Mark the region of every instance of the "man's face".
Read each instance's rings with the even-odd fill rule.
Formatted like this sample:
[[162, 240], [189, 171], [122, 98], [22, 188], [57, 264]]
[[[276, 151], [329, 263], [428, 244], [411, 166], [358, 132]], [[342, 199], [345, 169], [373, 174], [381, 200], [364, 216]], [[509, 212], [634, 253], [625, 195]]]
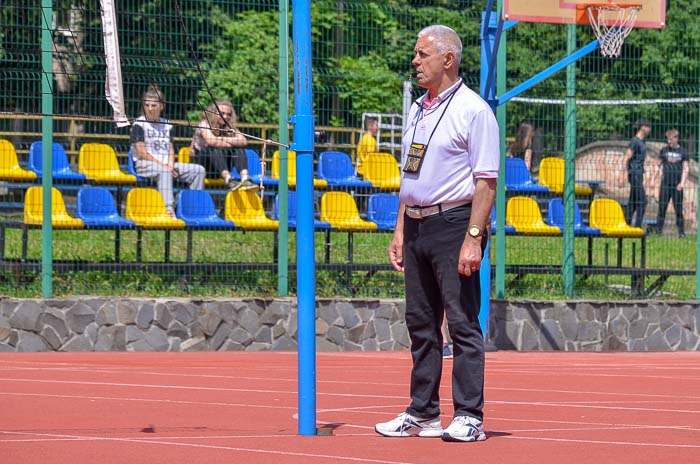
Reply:
[[647, 137], [649, 136], [651, 131], [651, 127], [646, 125], [642, 125], [641, 128], [646, 138]]
[[143, 103], [143, 110], [145, 118], [150, 121], [155, 121], [159, 120], [162, 111], [164, 107], [163, 103], [162, 103], [157, 100], [146, 99]]
[[678, 146], [678, 144], [679, 136], [676, 134], [672, 134], [674, 135], [668, 135], [667, 137], [667, 141], [669, 146], [674, 147]]
[[442, 80], [444, 73], [445, 56], [437, 51], [433, 45], [433, 37], [429, 36], [419, 37], [414, 48], [415, 53], [412, 64], [416, 70], [416, 77], [418, 85], [429, 90], [438, 88]]

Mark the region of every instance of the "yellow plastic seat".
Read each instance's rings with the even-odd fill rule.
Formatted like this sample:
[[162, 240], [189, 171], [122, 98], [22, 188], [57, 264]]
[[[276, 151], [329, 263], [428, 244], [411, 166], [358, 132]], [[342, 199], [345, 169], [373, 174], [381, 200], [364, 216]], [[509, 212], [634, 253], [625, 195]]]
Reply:
[[17, 155], [13, 144], [7, 140], [0, 139], [0, 179], [11, 181], [33, 181], [37, 179], [37, 176], [35, 172], [24, 169], [19, 164]]
[[506, 224], [515, 228], [516, 232], [528, 235], [560, 235], [561, 233], [559, 228], [555, 226], [550, 226], [544, 223], [539, 206], [535, 200], [529, 197], [516, 196], [509, 199], [506, 206]]
[[154, 189], [148, 188], [134, 188], [127, 193], [125, 218], [135, 222], [137, 226], [140, 226], [146, 229], [185, 229], [185, 222], [179, 219], [173, 219], [167, 213], [166, 207], [160, 192]]
[[136, 177], [130, 174], [124, 173], [120, 168], [115, 150], [109, 145], [102, 143], [86, 143], [81, 146], [79, 153], [78, 171], [84, 174], [89, 179], [99, 183], [118, 184], [132, 185], [136, 183]]
[[377, 230], [377, 224], [373, 222], [367, 221], [361, 218], [356, 204], [354, 199], [349, 193], [345, 192], [334, 191], [324, 193], [321, 199], [321, 209], [320, 220], [330, 223], [333, 229], [353, 231], [356, 230]]
[[364, 180], [371, 182], [374, 187], [384, 190], [400, 190], [401, 174], [396, 159], [389, 153], [378, 152], [368, 154], [363, 164], [363, 174]]
[[620, 203], [613, 199], [607, 198], [594, 199], [590, 206], [590, 227], [599, 228], [603, 235], [611, 237], [642, 237], [644, 234], [643, 228], [633, 227], [627, 223]]
[[279, 226], [279, 221], [270, 219], [266, 215], [260, 198], [254, 191], [245, 191], [240, 189], [227, 194], [225, 202], [225, 211], [224, 216], [226, 220], [233, 221], [236, 227], [248, 230], [277, 230]]
[[[68, 214], [62, 194], [58, 189], [52, 187], [51, 214], [52, 227], [57, 228], [70, 229], [83, 228], [84, 223], [81, 219], [72, 217]], [[35, 186], [28, 189], [25, 195], [24, 214], [24, 223], [32, 225], [41, 225], [43, 222], [43, 188], [39, 186]]]
[[[190, 146], [184, 146], [179, 149], [177, 157], [177, 162], [182, 163], [190, 163]], [[205, 178], [205, 188], [224, 188], [226, 185], [222, 178]]]
[[[288, 172], [287, 170], [288, 178], [288, 186], [294, 188], [297, 182], [296, 177], [296, 152], [291, 150], [287, 150], [288, 158]], [[279, 150], [275, 150], [272, 160], [271, 177], [274, 179], [280, 179], [280, 155]], [[313, 177], [314, 188], [323, 189], [327, 188], [328, 182], [324, 179], [320, 179]]]
[[[557, 157], [549, 157], [541, 159], [539, 170], [539, 184], [545, 186], [552, 192], [556, 194], [563, 194], [565, 173], [565, 160]], [[588, 185], [580, 183], [575, 183], [575, 195], [585, 195], [589, 196], [593, 193], [592, 188]]]

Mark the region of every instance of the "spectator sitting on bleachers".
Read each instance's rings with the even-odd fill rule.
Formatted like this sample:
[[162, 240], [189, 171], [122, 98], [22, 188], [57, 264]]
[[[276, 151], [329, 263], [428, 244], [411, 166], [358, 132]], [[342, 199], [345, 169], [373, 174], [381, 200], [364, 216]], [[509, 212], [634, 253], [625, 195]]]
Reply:
[[156, 179], [158, 189], [162, 196], [168, 213], [172, 218], [176, 218], [175, 211], [175, 201], [173, 191], [173, 179], [177, 179], [188, 184], [190, 189], [197, 190], [204, 189], [205, 168], [201, 165], [189, 163], [176, 163], [171, 131], [172, 126], [167, 119], [160, 117], [165, 105], [164, 96], [158, 87], [150, 85], [142, 97], [142, 115], [134, 121], [131, 131], [131, 141], [134, 165], [137, 173], [140, 177]]
[[[246, 137], [236, 130], [237, 117], [231, 102], [227, 100], [219, 100], [212, 104], [202, 113], [202, 117], [194, 134], [190, 149], [191, 158], [205, 167], [207, 174], [213, 173], [221, 177], [230, 189], [256, 190], [258, 187], [249, 179], [248, 164], [248, 159], [244, 149], [247, 144]], [[233, 163], [241, 176], [240, 182], [231, 177], [230, 168]]]
[[360, 140], [357, 147], [356, 172], [359, 176], [363, 174], [363, 164], [366, 160], [368, 154], [377, 152], [377, 142], [376, 138], [379, 127], [378, 117], [367, 117], [364, 122], [365, 133]]

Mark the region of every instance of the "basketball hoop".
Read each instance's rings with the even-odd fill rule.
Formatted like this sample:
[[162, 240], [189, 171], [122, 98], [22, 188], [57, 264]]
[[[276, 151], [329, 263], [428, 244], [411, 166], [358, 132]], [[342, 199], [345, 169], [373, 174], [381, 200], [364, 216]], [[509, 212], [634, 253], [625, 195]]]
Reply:
[[604, 2], [600, 3], [592, 3], [581, 6], [587, 11], [588, 18], [592, 28], [598, 40], [602, 56], [610, 57], [619, 57], [625, 38], [629, 35], [635, 24], [639, 12], [642, 6], [641, 4], [618, 3], [612, 2]]

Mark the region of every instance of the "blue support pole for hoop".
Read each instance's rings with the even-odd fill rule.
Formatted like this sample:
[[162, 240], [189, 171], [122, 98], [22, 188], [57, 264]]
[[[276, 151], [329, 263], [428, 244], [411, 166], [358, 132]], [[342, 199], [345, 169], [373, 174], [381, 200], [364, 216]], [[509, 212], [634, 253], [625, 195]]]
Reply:
[[298, 434], [303, 435], [316, 435], [316, 387], [315, 332], [315, 268], [313, 214], [313, 174], [314, 124], [312, 101], [311, 13], [310, 8], [310, 0], [294, 0], [293, 5], [293, 35], [295, 115], [292, 119], [294, 126], [294, 142], [291, 148], [296, 151], [297, 193], [297, 276], [298, 338]]

